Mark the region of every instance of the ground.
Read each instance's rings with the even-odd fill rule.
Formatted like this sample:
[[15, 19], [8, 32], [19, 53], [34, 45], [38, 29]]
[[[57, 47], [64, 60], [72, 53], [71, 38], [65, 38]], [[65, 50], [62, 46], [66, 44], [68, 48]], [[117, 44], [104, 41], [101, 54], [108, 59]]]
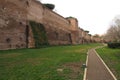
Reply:
[[84, 69], [82, 68], [82, 64], [85, 63], [86, 59], [86, 57], [88, 49], [95, 47], [101, 44], [85, 44], [87, 45], [83, 45], [65, 46], [59, 46], [49, 47], [38, 49], [24, 49], [14, 50], [0, 51], [0, 80], [81, 80], [83, 79]]

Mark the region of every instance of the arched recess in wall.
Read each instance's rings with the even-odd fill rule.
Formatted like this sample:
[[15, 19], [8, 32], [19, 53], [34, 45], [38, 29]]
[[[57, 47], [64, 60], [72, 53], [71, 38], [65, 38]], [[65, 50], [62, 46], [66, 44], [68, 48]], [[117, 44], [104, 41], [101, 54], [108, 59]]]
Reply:
[[59, 36], [58, 32], [55, 31], [54, 34], [55, 32], [55, 37], [58, 41]]
[[27, 0], [26, 2], [27, 6], [29, 6], [29, 2]]
[[35, 47], [37, 48], [49, 45], [47, 37], [45, 28], [43, 24], [32, 21], [29, 21], [30, 26], [32, 30], [34, 39], [35, 41]]
[[26, 45], [27, 49], [28, 47], [29, 39], [28, 41], [29, 33], [29, 25], [26, 25]]
[[72, 40], [70, 32], [68, 35], [70, 43], [72, 43]]

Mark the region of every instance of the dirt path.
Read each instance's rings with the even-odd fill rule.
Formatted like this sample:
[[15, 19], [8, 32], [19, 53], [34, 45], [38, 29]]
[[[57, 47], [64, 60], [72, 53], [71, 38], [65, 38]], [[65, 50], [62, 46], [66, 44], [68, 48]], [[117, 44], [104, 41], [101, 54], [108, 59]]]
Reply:
[[94, 49], [92, 49], [88, 51], [88, 60], [87, 65], [86, 76], [84, 80], [117, 80], [113, 78], [113, 77], [103, 63], [97, 55]]

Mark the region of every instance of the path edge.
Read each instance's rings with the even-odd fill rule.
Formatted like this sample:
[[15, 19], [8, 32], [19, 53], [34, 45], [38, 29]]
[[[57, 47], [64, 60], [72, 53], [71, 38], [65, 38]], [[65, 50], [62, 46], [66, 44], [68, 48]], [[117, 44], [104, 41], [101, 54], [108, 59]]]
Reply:
[[[118, 80], [117, 79], [110, 69], [103, 60], [96, 51], [95, 48], [94, 50], [96, 54], [102, 62], [108, 71], [114, 79], [114, 80]], [[97, 49], [97, 48], [96, 47], [96, 49]]]
[[86, 68], [84, 70], [84, 75], [83, 80], [86, 80], [87, 69], [88, 63], [88, 55], [89, 51], [88, 49], [86, 60]]

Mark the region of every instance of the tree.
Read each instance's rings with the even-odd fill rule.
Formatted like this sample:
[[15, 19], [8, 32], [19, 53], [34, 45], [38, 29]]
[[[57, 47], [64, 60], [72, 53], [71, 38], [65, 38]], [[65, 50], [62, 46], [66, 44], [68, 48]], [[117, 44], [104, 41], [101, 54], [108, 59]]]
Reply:
[[105, 39], [110, 41], [113, 42], [120, 42], [120, 18], [119, 17], [115, 17], [113, 20], [114, 24], [113, 23], [107, 31], [106, 36], [105, 34]]
[[95, 35], [92, 36], [98, 38], [101, 36], [99, 34], [95, 34]]

